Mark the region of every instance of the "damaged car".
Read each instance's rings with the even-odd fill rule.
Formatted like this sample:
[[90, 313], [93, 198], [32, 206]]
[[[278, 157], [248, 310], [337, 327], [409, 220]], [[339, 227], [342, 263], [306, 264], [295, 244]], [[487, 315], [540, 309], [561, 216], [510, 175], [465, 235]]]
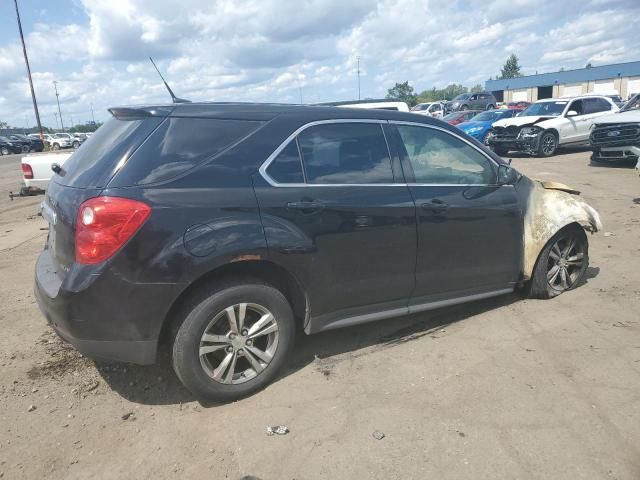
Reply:
[[559, 148], [569, 146], [579, 146], [588, 145], [590, 130], [597, 118], [619, 110], [618, 106], [607, 96], [588, 95], [571, 98], [556, 98], [539, 100], [524, 110], [516, 117], [497, 121], [487, 136], [487, 144], [499, 155], [503, 156], [512, 150], [542, 157], [549, 157], [554, 155]]
[[200, 400], [233, 401], [267, 386], [289, 362], [297, 330], [311, 334], [498, 296], [521, 289], [531, 297], [548, 299], [583, 284], [589, 261], [587, 233], [602, 229], [598, 214], [576, 191], [564, 185], [529, 179], [471, 137], [440, 120], [404, 112], [357, 108], [235, 103], [183, 103], [167, 105], [110, 108], [111, 118], [52, 176], [41, 208], [49, 227], [48, 237], [35, 266], [35, 294], [39, 307], [54, 330], [88, 357], [144, 364], [156, 363], [160, 347], [166, 348], [178, 377]]
[[591, 131], [590, 138], [590, 143], [592, 150], [591, 165], [599, 165], [615, 163], [634, 165], [640, 170], [640, 94], [636, 94], [616, 113], [598, 118]]

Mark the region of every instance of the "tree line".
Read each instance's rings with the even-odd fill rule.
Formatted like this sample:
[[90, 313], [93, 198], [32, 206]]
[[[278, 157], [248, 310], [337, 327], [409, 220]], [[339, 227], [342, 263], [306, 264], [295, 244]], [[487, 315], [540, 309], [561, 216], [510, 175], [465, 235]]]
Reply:
[[[482, 91], [484, 89], [481, 84], [477, 84], [470, 88], [468, 88], [460, 84], [451, 84], [441, 89], [434, 87], [417, 93], [407, 80], [401, 83], [397, 82], [392, 88], [388, 89], [386, 98], [398, 99], [404, 101], [411, 107], [419, 103], [424, 103], [444, 100], [448, 101], [463, 93], [473, 93]], [[515, 54], [511, 54], [504, 64], [500, 74], [496, 79], [514, 78], [522, 76], [520, 70], [519, 59]]]

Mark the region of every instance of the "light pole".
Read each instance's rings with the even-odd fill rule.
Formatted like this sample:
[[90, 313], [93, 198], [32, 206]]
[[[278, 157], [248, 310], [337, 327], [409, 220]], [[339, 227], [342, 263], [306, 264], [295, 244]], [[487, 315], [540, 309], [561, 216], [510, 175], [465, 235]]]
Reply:
[[58, 115], [58, 113], [54, 112], [54, 114], [56, 121], [56, 128], [60, 129], [59, 128]]
[[360, 76], [360, 56], [357, 56], [357, 72], [358, 92], [358, 100], [362, 99], [361, 98]]
[[95, 128], [95, 120], [93, 107], [92, 103], [90, 103], [90, 108], [91, 110], [92, 120]]
[[43, 132], [38, 109], [31, 73], [26, 47], [24, 40], [17, 0], [14, 0], [15, 7], [16, 11], [17, 21], [22, 44], [24, 57], [26, 66], [34, 110], [38, 128], [41, 140], [43, 137]]
[[57, 90], [57, 81], [53, 81], [56, 97], [57, 101], [58, 111], [60, 119], [60, 123], [62, 131], [64, 132], [64, 126], [63, 122], [62, 117], [60, 106], [59, 98], [59, 94]]

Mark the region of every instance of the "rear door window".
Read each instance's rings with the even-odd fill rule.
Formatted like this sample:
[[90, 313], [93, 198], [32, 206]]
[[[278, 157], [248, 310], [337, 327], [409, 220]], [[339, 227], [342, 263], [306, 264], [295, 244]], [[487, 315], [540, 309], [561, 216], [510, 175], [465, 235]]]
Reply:
[[611, 110], [611, 104], [605, 100], [601, 98], [590, 98], [588, 99], [584, 99], [583, 102], [585, 112], [583, 113], [587, 114], [603, 112]]
[[307, 178], [307, 183], [318, 184], [368, 184], [393, 183], [393, 177], [390, 157], [385, 138], [380, 123], [337, 123], [312, 126], [300, 133], [298, 139]]
[[304, 183], [304, 176], [300, 159], [296, 140], [294, 139], [285, 147], [271, 163], [267, 169], [267, 173], [271, 179], [278, 183]]

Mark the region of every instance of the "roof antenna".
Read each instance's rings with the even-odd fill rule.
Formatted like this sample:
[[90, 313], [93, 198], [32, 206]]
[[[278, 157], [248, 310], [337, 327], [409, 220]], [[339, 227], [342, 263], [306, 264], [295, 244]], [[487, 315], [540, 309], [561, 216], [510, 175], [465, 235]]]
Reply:
[[183, 99], [176, 97], [157, 67], [155, 63], [151, 57], [149, 57], [150, 60], [163, 82], [171, 97], [173, 103], [191, 103], [189, 100]]

